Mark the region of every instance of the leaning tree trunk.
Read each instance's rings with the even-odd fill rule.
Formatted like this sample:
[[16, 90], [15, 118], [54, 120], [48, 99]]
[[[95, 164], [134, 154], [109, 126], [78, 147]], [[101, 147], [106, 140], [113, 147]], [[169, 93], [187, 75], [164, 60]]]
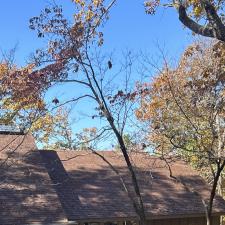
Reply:
[[[224, 148], [225, 137], [225, 133], [224, 130], [223, 125], [221, 125], [220, 117], [218, 114], [216, 117], [217, 130], [218, 138], [218, 144], [217, 155], [218, 159], [221, 159], [223, 150]], [[217, 193], [221, 196], [223, 196], [222, 185], [222, 170], [218, 179], [217, 189]], [[222, 224], [222, 216], [220, 219], [220, 224]]]
[[[134, 202], [134, 206], [135, 210], [139, 217], [140, 221], [140, 225], [147, 225], [147, 223], [144, 206], [143, 200], [141, 194], [140, 189], [136, 175], [132, 164], [130, 160], [129, 156], [127, 152], [127, 148], [126, 147], [122, 136], [117, 129], [114, 123], [114, 120], [109, 111], [106, 109], [104, 112], [109, 123], [117, 139], [122, 153], [128, 168], [129, 172], [131, 176], [132, 185], [133, 185], [137, 200]], [[150, 222], [148, 222], [148, 225], [150, 225]]]
[[217, 170], [213, 181], [213, 185], [211, 190], [209, 202], [206, 207], [207, 208], [206, 213], [207, 225], [211, 225], [212, 223], [213, 204], [215, 197], [218, 185], [219, 180], [221, 176], [221, 174], [225, 166], [225, 160], [221, 161], [217, 161]]

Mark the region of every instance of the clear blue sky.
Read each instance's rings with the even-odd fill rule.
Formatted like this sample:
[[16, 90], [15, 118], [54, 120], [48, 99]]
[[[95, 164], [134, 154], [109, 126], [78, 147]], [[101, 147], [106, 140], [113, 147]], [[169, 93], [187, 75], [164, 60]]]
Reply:
[[[110, 15], [110, 19], [106, 24], [104, 28], [104, 34], [105, 40], [104, 47], [104, 51], [109, 52], [112, 50], [120, 51], [124, 49], [130, 49], [134, 51], [139, 51], [141, 50], [149, 52], [153, 56], [159, 53], [156, 43], [165, 47], [169, 54], [175, 58], [179, 57], [180, 53], [184, 50], [185, 46], [192, 41], [192, 36], [188, 30], [183, 28], [183, 27], [179, 21], [175, 9], [170, 8], [166, 9], [159, 9], [155, 16], [145, 15], [143, 4], [144, 0], [118, 0], [117, 4], [112, 8]], [[28, 28], [30, 18], [39, 14], [40, 10], [52, 0], [5, 0], [1, 2], [0, 27], [1, 27], [0, 44], [1, 50], [7, 50], [18, 44], [18, 48], [16, 56], [17, 63], [24, 65], [30, 53], [36, 48], [42, 46], [42, 42], [37, 38], [35, 33]], [[69, 16], [73, 11], [70, 0], [55, 0], [55, 2], [63, 3], [65, 7], [65, 11]], [[89, 127], [93, 124], [87, 121], [77, 125], [78, 129], [85, 126]], [[90, 109], [84, 104], [80, 107], [84, 107], [86, 111]], [[66, 92], [61, 94], [67, 95]]]
[[[186, 29], [184, 29], [179, 21], [175, 10], [171, 8], [158, 10], [155, 16], [146, 15], [144, 11], [143, 0], [118, 0], [117, 4], [111, 11], [110, 19], [105, 26], [105, 48], [120, 50], [126, 48], [137, 50], [147, 50], [153, 54], [157, 49], [154, 43], [158, 42], [162, 45], [165, 45], [169, 52], [173, 55], [179, 54], [191, 39], [192, 37]], [[13, 0], [5, 0], [1, 2], [0, 27], [1, 27], [0, 46], [3, 50], [8, 49], [18, 43], [19, 48], [17, 52], [17, 61], [22, 64], [26, 59], [29, 54], [35, 47], [40, 46], [40, 41], [36, 38], [35, 33], [29, 30], [28, 25], [31, 17], [39, 14], [40, 10], [52, 0], [21, 0], [17, 1]], [[56, 0], [56, 2], [63, 3], [65, 6], [66, 12], [72, 12], [72, 8], [70, 6], [70, 0]]]

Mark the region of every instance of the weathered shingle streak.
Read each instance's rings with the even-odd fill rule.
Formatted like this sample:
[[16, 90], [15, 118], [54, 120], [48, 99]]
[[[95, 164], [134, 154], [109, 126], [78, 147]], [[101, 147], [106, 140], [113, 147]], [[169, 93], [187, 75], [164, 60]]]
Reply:
[[57, 196], [50, 179], [48, 173], [36, 148], [33, 137], [30, 135], [0, 135], [0, 214], [0, 224], [28, 224], [33, 222], [46, 223], [54, 222], [64, 220], [63, 210]]

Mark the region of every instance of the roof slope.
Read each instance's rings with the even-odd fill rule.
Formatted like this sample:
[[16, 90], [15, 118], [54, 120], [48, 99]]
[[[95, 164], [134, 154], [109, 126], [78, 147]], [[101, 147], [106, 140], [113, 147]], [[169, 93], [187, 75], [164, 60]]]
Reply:
[[[51, 178], [55, 185], [56, 190], [69, 220], [86, 221], [97, 221], [98, 219], [111, 220], [114, 218], [120, 218], [135, 217], [135, 213], [129, 199], [123, 189], [118, 177], [100, 157], [85, 151], [46, 151], [42, 150], [40, 152], [45, 162]], [[180, 215], [189, 216], [204, 214], [204, 210], [201, 198], [193, 192], [187, 190], [181, 183], [169, 178], [169, 171], [164, 161], [149, 156], [145, 154], [132, 154], [131, 157], [135, 165], [139, 183], [148, 215], [152, 218], [167, 217], [175, 217]], [[209, 195], [209, 187], [199, 175], [182, 162], [171, 164], [173, 174], [182, 179], [189, 185], [193, 187], [201, 194], [202, 198], [207, 199]], [[99, 152], [118, 170], [123, 177], [128, 186], [131, 184], [127, 170], [121, 155], [114, 152]], [[225, 212], [225, 202], [221, 197], [217, 196], [214, 206], [214, 213], [220, 213]]]
[[63, 210], [53, 187], [47, 171], [41, 159], [39, 151], [37, 151], [33, 137], [30, 135], [0, 135], [0, 224], [29, 224], [33, 222], [42, 223], [55, 222], [64, 220]]

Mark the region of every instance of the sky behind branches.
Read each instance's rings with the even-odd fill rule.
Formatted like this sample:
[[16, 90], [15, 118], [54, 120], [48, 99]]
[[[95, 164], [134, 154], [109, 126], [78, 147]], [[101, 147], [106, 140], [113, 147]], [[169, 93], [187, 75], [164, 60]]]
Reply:
[[[112, 9], [110, 13], [110, 18], [102, 29], [104, 33], [104, 42], [103, 51], [107, 53], [114, 51], [118, 59], [121, 55], [121, 51], [128, 50], [135, 52], [143, 51], [156, 58], [159, 53], [158, 46], [162, 47], [168, 54], [168, 55], [177, 59], [187, 45], [191, 42], [193, 37], [189, 31], [182, 26], [178, 19], [178, 16], [173, 8], [159, 9], [155, 16], [146, 15], [144, 9], [143, 0], [118, 0], [117, 4]], [[1, 35], [0, 36], [0, 48], [3, 52], [12, 48], [17, 44], [16, 58], [16, 62], [21, 65], [25, 65], [31, 52], [38, 48], [45, 45], [42, 40], [38, 39], [35, 33], [29, 29], [29, 20], [31, 17], [39, 15], [40, 11], [45, 6], [51, 4], [51, 0], [3, 0], [1, 6], [2, 8], [0, 16]], [[63, 5], [65, 13], [69, 18], [73, 12], [73, 8], [70, 0], [55, 0], [55, 2]], [[60, 88], [56, 89], [53, 88], [47, 96], [47, 100], [51, 100], [57, 93], [66, 99], [68, 96], [67, 92]], [[73, 130], [78, 130], [84, 127], [90, 127], [98, 123], [96, 121], [88, 122], [85, 120], [76, 124]], [[83, 108], [86, 113], [93, 105], [84, 103], [79, 106], [79, 110]], [[67, 87], [72, 90], [71, 92], [75, 90], [71, 87]]]

